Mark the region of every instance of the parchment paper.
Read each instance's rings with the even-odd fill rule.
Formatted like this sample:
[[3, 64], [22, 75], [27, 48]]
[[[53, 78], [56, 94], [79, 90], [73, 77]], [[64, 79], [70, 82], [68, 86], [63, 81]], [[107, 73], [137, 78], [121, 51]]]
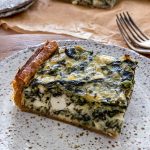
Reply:
[[89, 8], [81, 6], [75, 6], [68, 3], [64, 3], [59, 1], [53, 0], [39, 0], [35, 5], [25, 12], [10, 18], [1, 19], [0, 22], [5, 28], [10, 28], [18, 32], [25, 33], [36, 32], [34, 33], [44, 32], [64, 34], [70, 35], [81, 38], [87, 39], [91, 38], [99, 41], [115, 43], [122, 45], [124, 43], [116, 24], [116, 14], [125, 11], [129, 11], [135, 21], [146, 34], [150, 34], [150, 0], [120, 0], [114, 8], [110, 9], [97, 9]]

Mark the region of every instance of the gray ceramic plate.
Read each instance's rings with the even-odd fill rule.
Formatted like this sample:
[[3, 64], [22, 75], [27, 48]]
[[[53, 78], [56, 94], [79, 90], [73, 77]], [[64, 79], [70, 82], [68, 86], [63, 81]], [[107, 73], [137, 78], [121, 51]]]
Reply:
[[125, 116], [125, 122], [122, 131], [121, 135], [117, 138], [113, 139], [73, 126], [39, 116], [32, 114], [19, 111], [16, 107], [12, 104], [11, 97], [12, 90], [10, 84], [14, 77], [18, 69], [31, 55], [36, 48], [30, 48], [23, 50], [8, 58], [7, 58], [0, 62], [0, 150], [25, 150], [29, 149], [38, 150], [70, 150], [74, 149], [81, 150], [108, 150], [106, 149], [115, 150], [142, 150], [140, 149], [150, 150], [150, 59], [144, 57], [134, 52], [127, 49], [121, 48], [116, 46], [99, 44], [91, 41], [86, 41], [58, 41], [61, 46], [67, 45], [69, 47], [75, 45], [81, 45], [86, 48], [97, 51], [99, 51], [103, 54], [109, 55], [117, 57], [121, 56], [125, 54], [129, 54], [139, 62], [139, 65], [137, 69], [135, 78], [136, 82], [130, 105], [129, 106]]
[[26, 10], [27, 9], [32, 5], [33, 5], [34, 2], [38, 0], [0, 0], [0, 18], [5, 17], [7, 17], [21, 12]]

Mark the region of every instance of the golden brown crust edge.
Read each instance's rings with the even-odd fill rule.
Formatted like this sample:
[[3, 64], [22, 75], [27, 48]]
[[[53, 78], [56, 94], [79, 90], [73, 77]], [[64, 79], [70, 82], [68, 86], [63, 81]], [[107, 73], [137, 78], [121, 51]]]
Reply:
[[61, 118], [56, 116], [52, 116], [49, 114], [50, 115], [46, 114], [43, 114], [36, 111], [31, 110], [27, 108], [23, 108], [22, 111], [35, 114], [49, 118], [55, 120], [63, 122], [68, 124], [73, 125], [77, 127], [82, 127], [80, 128], [86, 129], [90, 131], [94, 132], [98, 134], [103, 134], [104, 136], [108, 136], [112, 138], [115, 138], [119, 135], [117, 133], [113, 132], [111, 132], [107, 133], [101, 130], [98, 130], [93, 127], [89, 127], [85, 125], [81, 125], [76, 121], [73, 120], [72, 122], [65, 120], [65, 118]]
[[22, 110], [23, 109], [22, 98], [22, 93], [24, 86], [26, 86], [29, 82], [31, 79], [35, 74], [39, 67], [49, 58], [57, 51], [58, 47], [58, 45], [56, 41], [47, 41], [45, 44], [38, 48], [35, 52], [29, 59], [21, 69], [19, 69], [16, 75], [14, 80], [12, 81], [13, 91], [13, 100], [16, 105]]

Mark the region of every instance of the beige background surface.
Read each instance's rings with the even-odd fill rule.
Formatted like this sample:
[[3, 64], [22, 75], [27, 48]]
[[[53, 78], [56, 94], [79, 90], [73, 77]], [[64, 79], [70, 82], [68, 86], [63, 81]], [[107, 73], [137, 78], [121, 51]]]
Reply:
[[120, 0], [118, 4], [112, 9], [93, 9], [85, 7], [79, 6], [75, 6], [70, 4], [57, 1], [53, 0], [40, 0], [26, 12], [25, 12], [10, 18], [0, 20], [0, 24], [3, 24], [6, 28], [10, 28], [18, 32], [25, 33], [29, 33], [33, 32], [35, 33], [44, 32], [64, 34], [71, 35], [78, 37], [87, 39], [91, 38], [99, 41], [110, 42], [121, 45], [125, 44], [124, 43], [116, 25], [116, 14], [125, 11], [129, 11], [135, 21], [146, 34], [150, 35], [150, 0]]

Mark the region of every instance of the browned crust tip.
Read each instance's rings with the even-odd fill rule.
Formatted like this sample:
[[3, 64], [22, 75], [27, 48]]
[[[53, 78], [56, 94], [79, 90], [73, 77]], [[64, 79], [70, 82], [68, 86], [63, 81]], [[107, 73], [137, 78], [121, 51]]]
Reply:
[[29, 83], [30, 79], [34, 76], [36, 72], [41, 65], [42, 64], [56, 52], [58, 48], [58, 45], [56, 41], [46, 41], [45, 44], [38, 48], [35, 52], [29, 59], [21, 69], [19, 69], [16, 75], [14, 80], [12, 82], [13, 89], [14, 91], [13, 96], [13, 100], [16, 105], [21, 109], [22, 109], [22, 93], [24, 86], [25, 86]]

